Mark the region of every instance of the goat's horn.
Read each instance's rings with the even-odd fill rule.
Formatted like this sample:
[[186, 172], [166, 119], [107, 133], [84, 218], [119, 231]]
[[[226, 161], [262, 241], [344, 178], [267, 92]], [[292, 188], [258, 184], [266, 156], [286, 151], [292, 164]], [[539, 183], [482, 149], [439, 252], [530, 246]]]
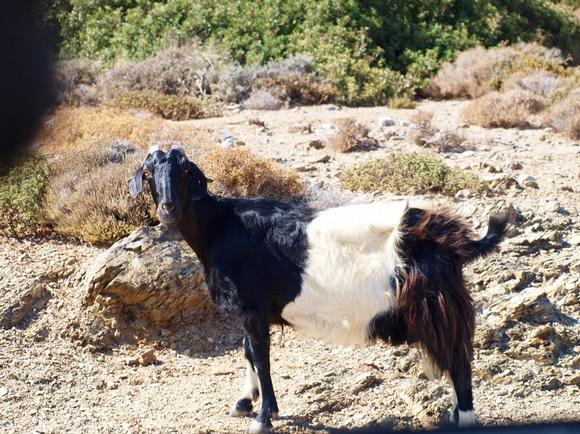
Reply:
[[177, 145], [172, 145], [171, 148], [172, 150], [176, 150], [182, 153], [183, 154], [184, 154], [184, 150], [182, 145], [176, 144]]
[[160, 150], [160, 149], [159, 145], [154, 145], [149, 148], [148, 154], [151, 154], [155, 152]]

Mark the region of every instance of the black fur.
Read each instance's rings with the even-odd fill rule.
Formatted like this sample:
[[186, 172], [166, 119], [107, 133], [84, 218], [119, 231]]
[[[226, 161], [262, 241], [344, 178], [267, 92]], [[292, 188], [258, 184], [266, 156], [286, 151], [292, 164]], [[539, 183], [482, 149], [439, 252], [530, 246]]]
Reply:
[[[142, 190], [138, 184], [141, 179], [148, 179], [160, 220], [167, 224], [176, 224], [187, 242], [193, 249], [203, 265], [207, 284], [213, 300], [220, 308], [234, 312], [241, 317], [245, 331], [244, 345], [246, 357], [255, 370], [260, 382], [262, 401], [262, 408], [256, 420], [265, 427], [271, 427], [271, 417], [279, 412], [270, 376], [269, 353], [269, 326], [273, 323], [285, 323], [280, 314], [284, 307], [300, 294], [302, 283], [302, 275], [307, 259], [307, 225], [315, 216], [315, 211], [305, 206], [266, 199], [246, 199], [217, 197], [207, 192], [207, 178], [180, 150], [174, 149], [167, 153], [156, 151], [147, 156], [142, 172], [138, 171], [130, 182], [131, 192], [137, 194]], [[240, 400], [236, 405], [242, 412], [250, 411], [252, 407], [250, 400]]]
[[[240, 316], [245, 331], [244, 354], [259, 378], [262, 408], [256, 419], [264, 427], [271, 427], [271, 417], [279, 412], [270, 376], [269, 351], [270, 347], [269, 326], [273, 323], [285, 323], [281, 315], [283, 308], [300, 294], [303, 273], [308, 260], [307, 226], [316, 216], [316, 211], [302, 205], [265, 199], [220, 198], [207, 192], [207, 177], [177, 149], [166, 154], [160, 151], [148, 156], [142, 175], [148, 179], [160, 219], [166, 223], [175, 223], [203, 265], [210, 294], [217, 305]], [[449, 372], [457, 393], [460, 410], [472, 410], [471, 381], [471, 365], [474, 323], [474, 305], [463, 281], [462, 266], [473, 259], [493, 251], [503, 236], [509, 219], [507, 215], [492, 217], [486, 237], [478, 240], [465, 222], [450, 213], [408, 208], [400, 224], [401, 235], [397, 247], [402, 264], [393, 277], [392, 287], [396, 288], [397, 305], [395, 309], [376, 315], [369, 325], [368, 339], [382, 339], [394, 344], [418, 344], [442, 371]], [[236, 409], [243, 413], [251, 411], [253, 403], [245, 397], [237, 402]]]

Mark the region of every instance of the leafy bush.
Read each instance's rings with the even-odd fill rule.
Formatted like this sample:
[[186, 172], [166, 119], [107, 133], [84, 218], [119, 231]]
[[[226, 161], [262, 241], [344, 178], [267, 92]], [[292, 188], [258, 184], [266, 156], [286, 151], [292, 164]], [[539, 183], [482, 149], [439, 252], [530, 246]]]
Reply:
[[[426, 2], [422, 0], [371, 1], [361, 2], [353, 0], [339, 1], [291, 0], [224, 2], [213, 0], [188, 1], [184, 0], [120, 0], [101, 2], [81, 0], [63, 0], [54, 4], [59, 13], [49, 10], [48, 16], [58, 18], [62, 39], [61, 50], [67, 55], [75, 57], [93, 57], [109, 62], [122, 58], [142, 60], [169, 46], [189, 43], [194, 36], [205, 42], [214, 43], [224, 48], [232, 59], [243, 65], [262, 64], [297, 53], [308, 53], [313, 55], [317, 71], [338, 90], [340, 101], [352, 104], [373, 104], [390, 99], [394, 91], [412, 92], [440, 67], [442, 62], [452, 60], [458, 52], [477, 45], [492, 46], [502, 42], [531, 41], [542, 35], [548, 45], [557, 46], [577, 61], [580, 57], [578, 22], [568, 10], [551, 1], [513, 1], [484, 0], [476, 2], [440, 0]], [[401, 78], [395, 72], [407, 75], [406, 82], [401, 85]]]
[[449, 195], [454, 195], [458, 190], [467, 189], [476, 192], [484, 192], [488, 187], [474, 174], [449, 167], [439, 160], [433, 157], [414, 153], [408, 154], [393, 154], [385, 159], [371, 161], [356, 165], [340, 175], [342, 185], [348, 189], [354, 191], [370, 192], [381, 191], [397, 194], [438, 193]]
[[42, 214], [40, 204], [47, 185], [50, 168], [46, 158], [38, 153], [33, 153], [24, 157], [8, 171], [4, 169], [0, 179], [0, 234], [20, 237], [34, 234], [43, 229]]
[[466, 122], [484, 127], [498, 127], [502, 128], [521, 127], [525, 127], [530, 125], [530, 119], [531, 115], [540, 112], [544, 107], [543, 99], [529, 92], [514, 90], [505, 93], [493, 92], [471, 102], [463, 111], [462, 116]]
[[577, 140], [580, 139], [580, 88], [575, 89], [577, 90], [571, 92], [569, 96], [557, 103], [548, 111], [544, 117], [544, 122], [558, 131], [565, 133], [573, 139]]
[[262, 197], [278, 199], [298, 199], [304, 195], [304, 184], [297, 172], [272, 161], [260, 157], [243, 148], [224, 149], [215, 148], [203, 153], [198, 163], [207, 176], [215, 181], [209, 186], [215, 193], [220, 194], [241, 197]]
[[96, 143], [89, 148], [70, 154], [55, 162], [44, 206], [46, 216], [56, 232], [93, 244], [110, 244], [125, 236], [138, 227], [156, 222], [156, 213], [149, 194], [132, 200], [128, 192], [127, 181], [144, 159], [144, 152], [138, 152], [127, 142], [113, 142], [111, 143]]
[[109, 101], [108, 106], [124, 110], [133, 109], [144, 110], [167, 119], [180, 121], [185, 120], [202, 118], [205, 114], [201, 103], [196, 99], [184, 96], [168, 95], [147, 91], [131, 91], [120, 95]]

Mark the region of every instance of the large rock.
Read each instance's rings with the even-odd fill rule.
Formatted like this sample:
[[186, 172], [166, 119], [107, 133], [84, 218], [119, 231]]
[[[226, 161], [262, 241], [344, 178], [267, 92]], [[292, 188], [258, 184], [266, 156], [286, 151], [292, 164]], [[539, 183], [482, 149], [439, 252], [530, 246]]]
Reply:
[[201, 266], [196, 256], [177, 231], [162, 227], [142, 227], [116, 243], [100, 256], [96, 260], [86, 275], [84, 285], [85, 292], [83, 305], [101, 304], [105, 306], [115, 305], [126, 317], [148, 323], [163, 324], [176, 318], [185, 319], [198, 315], [209, 307], [209, 299]]

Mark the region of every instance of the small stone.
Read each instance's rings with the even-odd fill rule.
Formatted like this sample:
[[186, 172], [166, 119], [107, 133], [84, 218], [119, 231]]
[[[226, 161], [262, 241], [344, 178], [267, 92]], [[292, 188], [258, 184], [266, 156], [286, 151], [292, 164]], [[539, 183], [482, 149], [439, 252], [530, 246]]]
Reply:
[[580, 385], [580, 374], [575, 374], [575, 375], [565, 381], [565, 384], [569, 385], [573, 385], [576, 386]]
[[519, 184], [524, 187], [537, 189], [540, 187], [539, 186], [536, 180], [533, 176], [522, 174], [523, 175], [519, 175], [517, 179]]
[[339, 108], [335, 105], [331, 104], [327, 106], [327, 110], [330, 111], [337, 111], [338, 109]]
[[309, 150], [310, 148], [315, 149], [322, 149], [325, 147], [324, 143], [320, 140], [314, 140], [310, 142], [309, 142], [308, 146]]
[[355, 379], [355, 385], [352, 391], [354, 394], [362, 393], [361, 392], [382, 383], [382, 380], [375, 375], [368, 372], [361, 375]]
[[562, 383], [556, 378], [551, 378], [547, 383], [543, 384], [540, 388], [542, 390], [556, 390], [562, 387]]
[[468, 198], [473, 196], [472, 192], [468, 189], [462, 189], [457, 192], [454, 197], [458, 199]]
[[229, 149], [234, 147], [236, 143], [236, 140], [232, 134], [226, 131], [222, 134], [219, 145], [223, 148]]
[[0, 387], [0, 397], [4, 397], [4, 396], [8, 395], [8, 393], [9, 391], [7, 387]]
[[311, 160], [310, 163], [326, 163], [330, 161], [331, 160], [331, 156], [327, 154], [323, 156], [318, 158], [318, 157]]
[[392, 118], [388, 117], [384, 116], [386, 117], [379, 117], [377, 120], [377, 124], [380, 126], [388, 127], [389, 126], [393, 126], [396, 124], [394, 120]]
[[507, 167], [512, 170], [519, 170], [523, 168], [522, 164], [517, 160], [512, 160], [508, 162]]
[[155, 364], [157, 361], [157, 359], [155, 355], [155, 349], [151, 349], [141, 354], [140, 359], [140, 364], [143, 366], [147, 366]]

